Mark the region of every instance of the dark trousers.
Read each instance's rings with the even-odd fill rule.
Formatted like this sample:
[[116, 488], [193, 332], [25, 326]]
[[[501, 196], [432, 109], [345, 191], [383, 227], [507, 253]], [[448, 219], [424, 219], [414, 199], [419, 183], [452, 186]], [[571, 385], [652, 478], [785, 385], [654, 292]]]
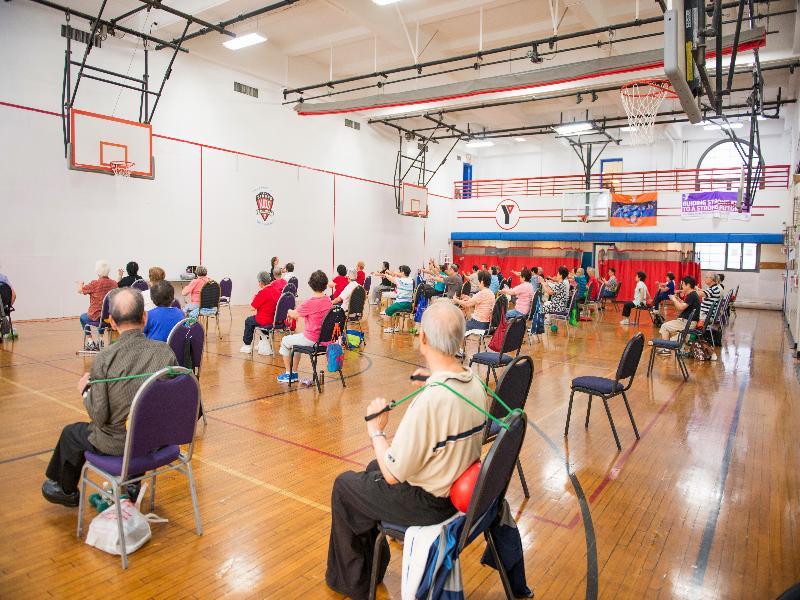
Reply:
[[654, 298], [653, 308], [658, 311], [659, 304], [664, 301], [669, 299], [670, 292], [666, 291], [658, 291]]
[[[389, 485], [382, 476], [377, 461], [372, 460], [364, 472], [345, 472], [338, 476], [334, 483], [331, 502], [332, 518], [326, 577], [326, 581], [329, 587], [356, 600], [367, 598], [375, 543], [378, 533], [377, 525], [382, 521], [402, 526], [426, 526], [442, 522], [454, 514], [456, 510], [448, 497], [442, 498], [435, 497], [421, 488], [404, 483]], [[379, 567], [378, 582], [382, 580], [390, 559], [388, 543], [384, 539], [383, 560]]]
[[632, 301], [628, 301], [623, 305], [622, 316], [626, 318], [630, 316], [631, 312], [636, 306]]
[[254, 316], [250, 316], [245, 319], [244, 328], [243, 341], [245, 345], [250, 345], [254, 338], [254, 330], [258, 327], [265, 327], [258, 324]]
[[63, 429], [46, 471], [46, 477], [61, 484], [63, 491], [67, 493], [77, 492], [81, 470], [85, 461], [84, 451], [89, 451], [93, 453], [101, 453], [89, 442], [89, 423], [81, 422], [65, 426]]

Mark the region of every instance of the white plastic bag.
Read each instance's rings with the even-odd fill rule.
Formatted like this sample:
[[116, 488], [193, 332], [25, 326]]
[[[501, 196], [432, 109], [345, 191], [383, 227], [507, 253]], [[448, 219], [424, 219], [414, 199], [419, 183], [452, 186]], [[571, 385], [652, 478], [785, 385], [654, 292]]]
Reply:
[[[144, 515], [138, 510], [147, 486], [146, 482], [142, 486], [135, 505], [128, 499], [123, 499], [120, 504], [126, 545], [126, 553], [131, 554], [144, 545], [151, 537], [150, 522], [166, 522], [166, 519], [162, 519], [153, 514]], [[121, 555], [121, 546], [116, 509], [113, 504], [96, 516], [91, 522], [86, 539], [86, 543], [111, 554]]]

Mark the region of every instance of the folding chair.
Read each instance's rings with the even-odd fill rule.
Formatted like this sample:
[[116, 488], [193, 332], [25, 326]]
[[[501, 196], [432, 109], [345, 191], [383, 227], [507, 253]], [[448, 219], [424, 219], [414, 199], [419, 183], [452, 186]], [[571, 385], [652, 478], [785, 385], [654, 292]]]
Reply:
[[221, 294], [220, 284], [213, 280], [209, 280], [201, 289], [197, 320], [204, 319], [205, 329], [207, 332], [210, 317], [214, 316], [218, 336], [218, 340], [222, 338], [221, 332], [219, 328], [219, 309]]
[[142, 292], [149, 290], [149, 284], [144, 279], [140, 279], [135, 281], [131, 284], [131, 287], [138, 290]]
[[537, 339], [541, 340], [541, 334], [536, 331], [538, 321], [544, 319], [542, 304], [543, 293], [541, 289], [538, 289], [534, 295], [531, 304], [531, 310], [528, 318], [531, 320], [531, 326], [528, 335], [528, 344], [532, 343], [533, 336], [537, 336]]
[[[644, 335], [640, 331], [629, 340], [623, 351], [614, 379], [592, 376], [581, 376], [572, 380], [569, 404], [564, 436], [567, 437], [569, 428], [574, 396], [577, 391], [589, 395], [585, 424], [588, 429], [592, 400], [595, 395], [601, 397], [604, 403], [605, 409], [616, 443], [618, 450], [622, 449], [609, 406], [608, 400], [616, 396], [621, 395], [625, 404], [636, 438], [639, 439], [639, 433], [625, 392], [631, 388], [640, 360], [644, 346]], [[624, 379], [628, 379], [627, 383], [622, 383]]]
[[[159, 371], [147, 379], [138, 390], [131, 405], [123, 456], [113, 456], [84, 452], [86, 460], [81, 473], [77, 534], [78, 538], [82, 537], [84, 508], [88, 500], [86, 492], [87, 484], [91, 486], [102, 496], [112, 502], [118, 523], [122, 568], [127, 569], [128, 560], [121, 505], [121, 491], [129, 484], [147, 479], [151, 480], [150, 509], [154, 511], [156, 476], [175, 471], [187, 476], [194, 513], [195, 527], [198, 536], [203, 533], [191, 461], [193, 453], [195, 427], [200, 407], [200, 389], [196, 379], [189, 370], [178, 367], [169, 367]], [[89, 479], [88, 472], [96, 473], [101, 479], [111, 483], [112, 489], [110, 493], [99, 484]], [[181, 452], [181, 445], [188, 445], [186, 452]]]
[[[105, 296], [103, 300], [100, 317], [96, 322], [91, 320], [84, 326], [83, 335], [83, 342], [82, 349], [76, 352], [77, 355], [93, 355], [98, 353], [105, 345], [103, 337], [106, 331], [110, 332], [108, 336], [110, 344], [110, 335], [111, 327], [109, 322], [110, 312], [110, 295], [116, 290], [112, 289]], [[91, 339], [94, 344], [96, 349], [92, 350], [87, 349], [87, 338]], [[97, 331], [97, 340], [95, 343], [94, 332]]]
[[[506, 366], [495, 388], [495, 393], [512, 410], [517, 409], [524, 410], [534, 375], [534, 363], [532, 357], [525, 355], [518, 355], [513, 361]], [[484, 430], [483, 445], [494, 441], [502, 428], [495, 421], [488, 419]], [[492, 398], [492, 403], [489, 411], [491, 415], [500, 418], [506, 417], [507, 410]], [[526, 481], [521, 464], [518, 458], [516, 466], [521, 485], [526, 498], [530, 497]]]
[[223, 305], [228, 307], [230, 320], [232, 321], [231, 299], [232, 289], [232, 280], [228, 277], [224, 277], [220, 282], [220, 298], [219, 303], [220, 309]]
[[459, 295], [463, 297], [464, 296], [469, 296], [471, 293], [471, 284], [469, 280], [467, 280], [469, 279], [465, 280], [461, 288], [460, 294]]
[[[293, 359], [295, 353], [308, 355], [310, 359], [313, 373], [313, 381], [316, 385], [318, 392], [321, 392], [321, 384], [317, 369], [317, 358], [322, 355], [326, 355], [328, 344], [338, 342], [334, 337], [334, 332], [338, 324], [341, 335], [345, 335], [346, 320], [346, 316], [345, 312], [340, 305], [334, 305], [330, 310], [323, 321], [317, 341], [313, 346], [292, 346], [290, 353], [289, 362], [290, 366], [294, 364]], [[347, 387], [345, 381], [341, 368], [337, 370], [343, 387]], [[292, 382], [291, 377], [289, 380], [289, 388], [291, 388]]]
[[570, 317], [577, 304], [577, 299], [578, 295], [577, 291], [577, 287], [571, 290], [566, 313], [562, 313], [554, 312], [549, 314], [551, 322], [556, 321], [564, 321], [567, 334], [568, 339], [571, 334]]
[[[366, 289], [361, 286], [357, 286], [352, 292], [349, 299], [347, 314], [347, 324], [353, 323], [362, 334], [363, 332], [362, 322], [366, 303], [367, 293]], [[364, 345], [366, 345], [366, 341], [364, 338]]]
[[12, 290], [8, 284], [4, 283], [0, 283], [0, 343], [7, 335], [12, 341], [15, 337], [11, 315], [14, 310], [11, 302]]
[[[515, 356], [519, 355], [525, 337], [526, 325], [526, 316], [519, 316], [511, 319], [506, 330], [501, 347], [501, 352], [487, 351], [475, 353], [471, 358], [469, 365], [476, 364], [487, 366], [486, 381], [488, 386], [490, 371], [497, 385], [497, 380], [496, 369], [512, 362]], [[510, 353], [515, 353], [514, 357]]]
[[[700, 335], [707, 335], [710, 339], [711, 344], [715, 346], [721, 345], [723, 329], [722, 326], [721, 317], [723, 306], [723, 299], [717, 299], [707, 314], [702, 332], [696, 332]], [[717, 344], [714, 334], [715, 331], [718, 332], [719, 338], [719, 344]]]
[[622, 286], [622, 283], [618, 281], [617, 290], [609, 297], [600, 296], [602, 310], [605, 311], [606, 301], [610, 299], [615, 312], [619, 313], [619, 309], [617, 305], [617, 300], [620, 290]]
[[[254, 329], [254, 338], [251, 344], [251, 359], [253, 358], [256, 346], [260, 344], [262, 337], [267, 337], [274, 353], [274, 337], [276, 333], [280, 332], [285, 334], [288, 330], [286, 323], [288, 315], [288, 311], [294, 309], [296, 305], [296, 299], [294, 295], [291, 291], [284, 291], [278, 300], [276, 307], [272, 325], [258, 326]], [[288, 283], [284, 288], [288, 287]]]
[[[180, 321], [171, 330], [166, 343], [172, 350], [176, 357], [179, 366], [191, 370], [195, 377], [199, 380], [204, 348], [205, 331], [200, 323], [195, 320], [187, 318]], [[203, 420], [204, 427], [207, 427], [207, 418], [200, 399], [200, 416]]]
[[684, 360], [683, 354], [681, 350], [688, 335], [693, 321], [691, 317], [686, 322], [684, 329], [678, 334], [675, 340], [666, 340], [659, 338], [654, 338], [649, 342], [652, 347], [649, 360], [647, 376], [650, 377], [652, 370], [657, 349], [665, 349], [670, 351], [674, 354], [684, 380], [686, 382], [689, 378], [689, 373]]
[[598, 319], [600, 312], [602, 294], [605, 289], [605, 284], [600, 284], [597, 294], [592, 297], [590, 290], [587, 290], [587, 296], [586, 300], [582, 306], [587, 316], [591, 316], [590, 306], [593, 307]]
[[[419, 296], [423, 289], [421, 285], [414, 288], [412, 298], [411, 308], [407, 310], [401, 310], [394, 313], [390, 319], [390, 324], [392, 328], [392, 335], [398, 332], [398, 330], [405, 332], [406, 330], [406, 320], [413, 317], [417, 304], [419, 300]], [[399, 328], [395, 326], [398, 319], [402, 322]]]
[[287, 285], [289, 284], [294, 286], [295, 294], [295, 296], [297, 296], [297, 292], [299, 289], [299, 282], [297, 277], [293, 276], [291, 276], [287, 281]]
[[283, 294], [288, 293], [292, 294], [295, 298], [298, 296], [297, 291], [297, 289], [295, 285], [290, 283], [288, 283], [284, 286], [283, 290]]
[[[527, 427], [527, 420], [524, 413], [515, 413], [508, 421], [509, 429], [501, 429], [484, 460], [465, 515], [461, 517], [464, 521], [455, 554], [460, 555], [469, 544], [482, 533], [497, 566], [506, 597], [510, 600], [514, 598], [511, 585], [497, 550], [496, 544], [490, 528], [496, 521], [522, 447]], [[407, 528], [414, 524], [396, 524], [381, 522], [378, 527], [378, 534], [375, 541], [374, 547], [369, 596], [370, 600], [374, 600], [386, 536], [402, 542]]]

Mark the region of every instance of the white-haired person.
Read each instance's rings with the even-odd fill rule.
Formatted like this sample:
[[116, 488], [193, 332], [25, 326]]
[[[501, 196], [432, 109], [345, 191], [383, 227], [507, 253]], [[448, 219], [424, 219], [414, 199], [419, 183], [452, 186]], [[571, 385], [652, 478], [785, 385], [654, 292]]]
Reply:
[[720, 282], [719, 274], [707, 273], [704, 279], [704, 285], [702, 288], [702, 299], [700, 309], [700, 321], [705, 322], [712, 308], [720, 299], [724, 290]]
[[195, 273], [196, 277], [189, 284], [185, 286], [181, 293], [184, 298], [184, 304], [183, 309], [185, 313], [189, 314], [193, 312], [196, 314], [200, 304], [200, 297], [202, 288], [209, 280], [207, 273], [207, 267], [200, 265], [195, 268]]
[[88, 283], [81, 281], [77, 282], [77, 294], [89, 295], [89, 304], [87, 312], [80, 315], [80, 320], [81, 328], [85, 330], [87, 324], [91, 321], [98, 321], [100, 318], [104, 299], [107, 293], [118, 287], [118, 282], [109, 277], [110, 267], [108, 260], [98, 260], [95, 265], [95, 273], [98, 277]]
[[339, 295], [332, 299], [332, 304], [341, 304], [344, 311], [347, 312], [349, 309], [350, 298], [354, 290], [360, 285], [357, 280], [358, 276], [358, 271], [351, 269], [347, 271], [348, 282], [344, 287]]
[[[440, 386], [429, 386], [412, 399], [389, 442], [386, 435], [390, 417], [387, 411], [366, 423], [367, 434], [371, 440], [375, 458], [360, 472], [348, 471], [339, 475], [334, 482], [331, 499], [331, 525], [326, 577], [326, 583], [334, 591], [356, 599], [368, 598], [374, 546], [380, 521], [385, 521], [401, 526], [426, 526], [440, 523], [455, 514], [456, 510], [449, 498], [450, 488], [462, 473], [479, 459], [485, 416], [449, 390]], [[433, 302], [422, 316], [419, 348], [428, 368], [417, 370], [415, 374], [428, 376], [428, 383], [443, 382], [483, 410], [488, 410], [487, 398], [478, 377], [455, 357], [463, 342], [465, 324], [462, 312], [450, 302]], [[378, 413], [390, 403], [385, 398], [375, 398], [366, 409], [366, 415]], [[383, 541], [383, 562], [379, 566], [377, 581], [381, 582], [389, 561], [389, 545]]]

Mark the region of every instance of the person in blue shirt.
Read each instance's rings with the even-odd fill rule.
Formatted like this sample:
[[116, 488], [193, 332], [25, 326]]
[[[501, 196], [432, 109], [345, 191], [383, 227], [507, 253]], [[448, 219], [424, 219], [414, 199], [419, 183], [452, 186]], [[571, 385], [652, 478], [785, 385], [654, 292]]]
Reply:
[[578, 298], [579, 302], [585, 300], [587, 289], [587, 278], [585, 272], [583, 268], [578, 268], [574, 277], [574, 279], [577, 285]]
[[498, 274], [498, 267], [494, 266], [491, 269], [491, 282], [489, 288], [493, 294], [497, 294], [500, 288], [500, 280]]
[[174, 287], [166, 281], [157, 281], [150, 289], [150, 294], [155, 307], [148, 312], [144, 332], [145, 336], [150, 339], [166, 342], [173, 327], [185, 317], [180, 308], [171, 307], [174, 297]]
[[429, 260], [428, 268], [421, 269], [421, 271], [433, 277], [431, 281], [433, 288], [433, 296], [444, 296], [446, 287], [444, 280], [447, 276], [445, 272], [447, 268], [447, 264], [441, 265], [437, 265], [433, 259]]
[[655, 296], [652, 310], [658, 312], [660, 303], [670, 298], [670, 296], [675, 294], [675, 276], [673, 272], [667, 272], [667, 281], [663, 283], [658, 284], [658, 291]]

